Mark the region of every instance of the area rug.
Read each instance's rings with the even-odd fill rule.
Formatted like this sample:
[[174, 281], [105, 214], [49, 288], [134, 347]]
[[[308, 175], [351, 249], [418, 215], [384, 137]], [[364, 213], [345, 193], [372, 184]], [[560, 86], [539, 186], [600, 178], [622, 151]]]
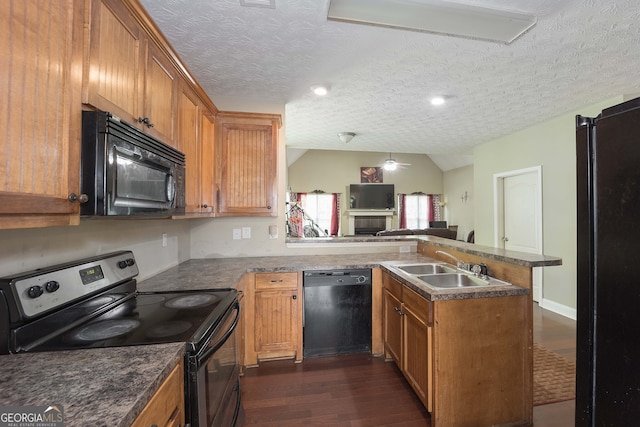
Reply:
[[553, 352], [541, 345], [534, 343], [533, 352], [533, 363], [534, 367], [533, 380], [534, 383], [533, 388], [534, 393], [533, 402], [535, 406], [575, 399], [575, 379], [576, 367], [575, 362], [569, 360]]

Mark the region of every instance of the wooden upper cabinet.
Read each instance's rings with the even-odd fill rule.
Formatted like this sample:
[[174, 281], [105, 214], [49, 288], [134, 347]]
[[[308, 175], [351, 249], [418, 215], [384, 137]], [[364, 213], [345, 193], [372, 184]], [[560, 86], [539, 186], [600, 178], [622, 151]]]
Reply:
[[200, 163], [201, 159], [200, 150], [200, 144], [198, 139], [200, 128], [199, 130], [200, 116], [201, 116], [199, 103], [197, 98], [188, 87], [185, 86], [180, 90], [178, 102], [179, 132], [179, 144], [178, 149], [182, 151], [186, 157], [186, 175], [185, 179], [186, 213], [200, 212]]
[[89, 42], [86, 50], [88, 66], [84, 69], [83, 102], [104, 111], [108, 111], [120, 117], [131, 124], [137, 124], [138, 117], [143, 117], [143, 98], [144, 72], [146, 53], [146, 38], [141, 28], [119, 0], [94, 0], [90, 2]]
[[209, 114], [204, 114], [202, 119], [201, 158], [200, 167], [201, 165], [200, 176], [200, 190], [201, 212], [214, 213], [215, 194], [214, 193], [214, 186], [215, 134], [215, 122], [213, 116]]
[[162, 52], [153, 43], [149, 43], [148, 48], [147, 64], [145, 76], [145, 84], [143, 118], [149, 118], [149, 124], [145, 126], [145, 131], [172, 146], [176, 146], [175, 136], [176, 120], [176, 95], [179, 81], [177, 71]]
[[223, 112], [218, 115], [217, 132], [217, 183], [216, 187], [217, 207], [217, 216], [277, 216], [277, 165], [278, 131], [281, 122], [279, 115]]
[[79, 192], [79, 164], [81, 113], [80, 107], [81, 89], [84, 2], [79, 0], [44, 0], [40, 1], [0, 1], [0, 47], [3, 59], [0, 63], [0, 91], [3, 95], [0, 104], [0, 132], [3, 136], [0, 142], [0, 228], [17, 228], [75, 224], [79, 222], [79, 205], [69, 201], [69, 194]]
[[84, 71], [83, 102], [100, 110], [111, 112], [133, 125], [170, 145], [175, 146], [176, 110], [178, 83], [178, 71], [167, 55], [161, 50], [147, 34], [131, 12], [121, 0], [92, 0], [90, 4], [89, 39], [86, 61], [88, 65]]

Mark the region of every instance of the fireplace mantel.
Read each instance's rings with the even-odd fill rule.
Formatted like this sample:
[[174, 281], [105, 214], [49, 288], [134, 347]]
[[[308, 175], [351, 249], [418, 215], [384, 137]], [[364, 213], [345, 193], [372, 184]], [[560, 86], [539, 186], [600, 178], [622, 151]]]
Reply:
[[349, 233], [355, 233], [355, 217], [385, 217], [385, 229], [392, 229], [392, 219], [396, 211], [392, 210], [382, 209], [378, 210], [372, 209], [351, 209], [348, 211], [349, 221]]

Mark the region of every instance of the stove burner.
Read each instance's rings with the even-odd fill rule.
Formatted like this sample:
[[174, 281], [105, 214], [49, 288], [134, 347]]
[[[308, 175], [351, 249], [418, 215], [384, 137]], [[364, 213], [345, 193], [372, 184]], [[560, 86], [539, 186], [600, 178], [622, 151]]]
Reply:
[[192, 294], [194, 295], [189, 295], [177, 297], [170, 300], [165, 303], [165, 306], [169, 308], [180, 309], [191, 308], [203, 306], [211, 304], [219, 299], [216, 295], [206, 294]]
[[140, 295], [136, 297], [136, 305], [139, 306], [143, 306], [156, 304], [161, 302], [165, 300], [166, 299], [164, 296], [160, 295], [147, 295], [149, 294], [142, 296]]
[[97, 341], [112, 338], [123, 335], [135, 329], [140, 325], [140, 321], [132, 319], [115, 319], [111, 320], [105, 320], [87, 325], [72, 333], [71, 337], [76, 340], [81, 341]]
[[162, 338], [177, 335], [188, 330], [192, 327], [192, 323], [185, 321], [169, 321], [154, 326], [147, 331], [147, 336], [154, 338]]
[[123, 296], [124, 295], [117, 294], [119, 295], [106, 295], [94, 298], [89, 300], [82, 304], [83, 308], [87, 307], [91, 307], [102, 306], [112, 302], [119, 298]]

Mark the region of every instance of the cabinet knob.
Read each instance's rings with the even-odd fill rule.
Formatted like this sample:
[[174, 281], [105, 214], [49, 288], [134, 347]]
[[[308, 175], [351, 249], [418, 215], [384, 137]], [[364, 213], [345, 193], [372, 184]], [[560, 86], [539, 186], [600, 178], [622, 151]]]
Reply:
[[68, 197], [68, 200], [73, 203], [77, 202], [82, 203], [86, 203], [88, 200], [88, 196], [85, 194], [76, 195], [75, 193], [70, 193]]
[[267, 208], [269, 210], [273, 209], [272, 208], [271, 205], [268, 205]]
[[204, 203], [206, 204], [203, 204], [202, 207], [206, 209], [207, 207], [208, 209], [208, 204]]
[[142, 123], [146, 126], [150, 128], [154, 127], [154, 124], [151, 123], [149, 118], [147, 117], [141, 118], [143, 117], [138, 117], [137, 121], [139, 122], [137, 123]]
[[297, 299], [297, 295], [294, 294], [292, 297], [293, 300], [296, 300]]

